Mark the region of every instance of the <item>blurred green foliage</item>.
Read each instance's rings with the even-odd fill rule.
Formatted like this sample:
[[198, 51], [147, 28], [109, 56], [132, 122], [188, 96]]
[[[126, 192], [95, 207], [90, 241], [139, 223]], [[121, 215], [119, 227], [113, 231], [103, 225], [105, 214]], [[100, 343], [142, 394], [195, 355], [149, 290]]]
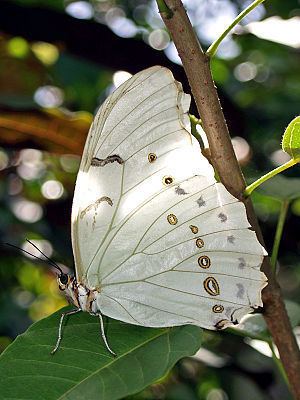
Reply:
[[[32, 130], [21, 143], [13, 144], [11, 140], [18, 137], [20, 127], [12, 129], [9, 137], [1, 119], [1, 111], [16, 111], [20, 114], [48, 107], [60, 108], [67, 112], [86, 111], [93, 113], [113, 88], [113, 75], [116, 71], [116, 64], [107, 60], [88, 57], [85, 48], [75, 48], [67, 39], [74, 33], [67, 31], [64, 37], [51, 43], [44, 41], [43, 28], [36, 19], [36, 26], [28, 27], [28, 35], [20, 36], [19, 27], [14, 24], [14, 15], [6, 15], [8, 29], [1, 29], [0, 44], [0, 190], [0, 227], [1, 241], [23, 246], [26, 238], [35, 240], [48, 255], [71, 270], [73, 264], [70, 240], [70, 214], [72, 198], [79, 158], [72, 154], [57, 155], [50, 152], [37, 150], [22, 150], [23, 146], [34, 147], [32, 137], [38, 138], [38, 131]], [[286, 156], [280, 149], [280, 141], [285, 128], [299, 112], [300, 85], [299, 72], [299, 49], [262, 39], [244, 31], [229, 38], [228, 52], [223, 49], [212, 62], [212, 72], [219, 90], [227, 119], [246, 178], [249, 183], [271, 169], [287, 160]], [[255, 342], [255, 332], [249, 328], [251, 318], [243, 328], [249, 333], [239, 332], [205, 333], [203, 348], [195, 358], [183, 360], [176, 365], [172, 372], [155, 384], [129, 399], [204, 400], [223, 400], [289, 398], [288, 392], [272, 358], [266, 355], [267, 350]], [[0, 351], [33, 322], [62, 307], [66, 302], [58, 292], [54, 273], [49, 266], [29, 259], [11, 248], [2, 246], [0, 265]], [[299, 297], [300, 268], [299, 255], [300, 207], [299, 166], [270, 181], [252, 195], [270, 254], [281, 200], [289, 198], [291, 202], [280, 249], [278, 278], [285, 296], [296, 310]], [[84, 3], [93, 11], [87, 22], [88, 30], [98, 24], [107, 25], [115, 36], [127, 37], [124, 51], [129, 53], [138, 40], [149, 44], [148, 66], [153, 65], [153, 44], [149, 38], [150, 33], [163, 28], [156, 10], [155, 3], [143, 0], [97, 0]], [[186, 5], [204, 48], [210, 44], [202, 29], [216, 31], [219, 13], [238, 12], [250, 3], [244, 0], [228, 1], [188, 0]], [[24, 5], [33, 12], [52, 12], [51, 17], [64, 18], [72, 1], [52, 0], [16, 0], [8, 3], [21, 13]], [[275, 15], [285, 19], [300, 15], [300, 5], [296, 0], [274, 1], [263, 4], [254, 19], [259, 20]], [[162, 62], [169, 66], [176, 54], [166, 42], [166, 49], [159, 50]], [[139, 53], [122, 68], [134, 73], [134, 63], [139, 64]], [[69, 15], [68, 23], [76, 30], [80, 20]], [[94, 38], [95, 52], [98, 41], [111, 41], [111, 36]], [[125, 33], [115, 24], [117, 16], [127, 29]], [[4, 1], [0, 5], [0, 10], [9, 2]], [[35, 40], [31, 40], [31, 29], [35, 34]]]

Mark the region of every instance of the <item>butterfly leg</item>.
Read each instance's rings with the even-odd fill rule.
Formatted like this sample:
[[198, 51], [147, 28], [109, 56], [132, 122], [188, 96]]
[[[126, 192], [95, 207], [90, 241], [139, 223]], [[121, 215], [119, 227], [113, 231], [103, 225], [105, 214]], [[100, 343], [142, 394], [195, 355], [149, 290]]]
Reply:
[[83, 311], [79, 308], [61, 314], [58, 331], [58, 336], [56, 344], [54, 348], [51, 352], [52, 355], [57, 351], [60, 345], [60, 343], [62, 339], [62, 331], [63, 321], [65, 317], [66, 316], [74, 314]]
[[101, 313], [92, 313], [91, 311], [90, 315], [98, 316], [100, 321], [100, 330], [102, 338], [107, 349], [112, 355], [116, 356], [116, 354], [110, 347], [106, 338], [104, 327], [104, 325], [103, 318]]

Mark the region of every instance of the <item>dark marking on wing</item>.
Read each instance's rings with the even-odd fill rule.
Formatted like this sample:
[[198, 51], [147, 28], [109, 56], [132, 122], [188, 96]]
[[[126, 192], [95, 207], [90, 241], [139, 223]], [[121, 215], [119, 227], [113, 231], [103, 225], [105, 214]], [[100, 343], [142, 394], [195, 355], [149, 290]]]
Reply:
[[233, 325], [237, 325], [238, 324], [238, 320], [235, 318], [234, 317], [232, 313], [231, 320], [231, 321]]
[[236, 238], [232, 235], [227, 237], [227, 241], [232, 244], [234, 244]]
[[236, 317], [235, 318], [235, 313], [240, 310], [244, 308], [242, 307], [238, 308], [237, 308], [233, 310], [230, 316], [230, 319], [233, 324], [233, 325], [237, 325], [239, 323]]
[[120, 164], [124, 164], [124, 160], [118, 155], [112, 155], [110, 156], [109, 156], [105, 159], [100, 159], [96, 157], [92, 158], [91, 165], [92, 166], [102, 167], [110, 163], [116, 162]]
[[96, 213], [96, 210], [97, 208], [100, 203], [105, 201], [106, 202], [111, 206], [113, 206], [113, 202], [112, 202], [111, 198], [107, 197], [108, 196], [104, 196], [100, 198], [93, 203], [91, 204], [82, 211], [81, 210], [80, 217], [81, 218], [83, 218], [87, 212], [88, 212], [93, 209], [94, 209]]
[[197, 203], [199, 207], [205, 206], [206, 202], [204, 201], [202, 196], [200, 196], [198, 200], [196, 200]]
[[179, 186], [178, 185], [175, 189], [175, 193], [178, 195], [184, 195], [188, 194], [186, 191]]
[[236, 284], [236, 285], [238, 289], [237, 296], [237, 297], [243, 299], [245, 291], [245, 290], [244, 286], [240, 283]]
[[265, 312], [265, 308], [261, 306], [253, 307], [253, 306], [251, 307], [253, 311], [252, 313], [255, 314], [264, 314]]
[[241, 269], [244, 269], [246, 266], [246, 262], [244, 258], [240, 257], [241, 258], [238, 258], [239, 263], [238, 267]]
[[221, 213], [217, 216], [220, 218], [221, 222], [226, 222], [227, 220], [227, 216], [223, 213]]
[[226, 319], [222, 319], [220, 320], [214, 325], [217, 330], [221, 330], [225, 328], [224, 327], [228, 324], [228, 320]]

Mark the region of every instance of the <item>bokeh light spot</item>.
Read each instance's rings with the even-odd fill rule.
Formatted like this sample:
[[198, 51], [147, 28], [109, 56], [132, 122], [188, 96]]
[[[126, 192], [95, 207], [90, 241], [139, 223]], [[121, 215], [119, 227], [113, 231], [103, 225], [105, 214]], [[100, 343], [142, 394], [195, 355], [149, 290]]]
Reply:
[[[199, 2], [201, 5], [197, 7], [197, 10], [195, 14], [194, 21], [195, 28], [202, 42], [206, 44], [210, 44], [220, 36], [220, 35], [228, 26], [238, 14], [238, 10], [237, 5], [228, 0], [209, 0], [209, 2]], [[207, 13], [207, 7], [211, 10]]]
[[243, 138], [238, 136], [233, 138], [232, 139], [232, 144], [237, 158], [239, 162], [243, 165], [247, 164], [247, 163], [250, 159], [251, 154], [251, 150], [249, 145], [247, 141]]
[[240, 64], [236, 66], [234, 70], [234, 74], [236, 78], [237, 79], [242, 82], [246, 82], [251, 80], [255, 78], [257, 74], [257, 68], [255, 64], [251, 62], [248, 61]]
[[157, 50], [164, 50], [168, 45], [170, 41], [170, 38], [168, 34], [165, 30], [161, 29], [157, 29], [153, 31], [152, 31], [149, 36], [148, 39], [149, 45], [153, 48]]
[[15, 301], [17, 305], [24, 309], [28, 308], [34, 299], [34, 297], [32, 293], [26, 290], [20, 290], [15, 293], [14, 296], [14, 301]]
[[26, 40], [20, 37], [14, 37], [7, 42], [7, 49], [9, 54], [14, 57], [18, 58], [22, 58], [26, 57], [29, 52], [29, 46]]
[[[242, 19], [241, 24], [245, 25], [255, 21], [259, 21], [260, 20], [265, 16], [266, 12], [266, 10], [263, 4], [259, 4], [261, 5], [256, 6], [251, 12]], [[252, 2], [251, 0], [248, 0], [243, 2], [243, 7], [245, 8], [249, 6]]]
[[42, 107], [49, 108], [59, 107], [63, 102], [64, 98], [64, 94], [62, 90], [60, 88], [53, 86], [47, 85], [45, 86], [39, 87], [36, 91], [34, 95], [34, 99], [36, 103]]
[[38, 162], [42, 160], [43, 154], [40, 150], [28, 148], [29, 149], [24, 149], [20, 151], [20, 160], [24, 163], [30, 163], [30, 164]]
[[18, 176], [14, 174], [10, 174], [8, 177], [8, 183], [9, 181], [8, 190], [8, 194], [12, 196], [14, 196], [18, 194], [22, 191], [23, 187], [23, 185], [22, 181]]
[[89, 2], [85, 1], [76, 1], [67, 5], [65, 9], [66, 12], [73, 17], [79, 19], [90, 19], [94, 16], [94, 11], [93, 7]]
[[217, 55], [219, 58], [226, 59], [232, 59], [238, 56], [241, 52], [241, 50], [238, 44], [233, 40], [229, 37], [221, 43], [217, 51]]
[[80, 157], [79, 157], [75, 155], [67, 154], [60, 156], [60, 163], [65, 172], [74, 173], [78, 171], [80, 162]]
[[57, 48], [57, 47], [52, 44], [44, 42], [35, 42], [37, 43], [33, 43], [31, 47], [33, 52], [36, 56], [42, 63], [46, 65], [50, 65], [54, 64], [57, 60], [59, 56], [59, 52]]
[[126, 71], [116, 71], [113, 75], [113, 83], [116, 88], [119, 87], [119, 86], [133, 76], [133, 75]]
[[144, 24], [146, 22], [149, 11], [149, 7], [144, 4], [141, 4], [134, 8], [133, 13], [133, 17], [136, 22], [140, 24]]
[[170, 60], [175, 63], [179, 65], [182, 65], [182, 63], [177, 51], [177, 50], [173, 42], [170, 42], [166, 49], [164, 49], [164, 52], [168, 58]]
[[42, 207], [37, 203], [24, 199], [20, 198], [20, 199], [14, 201], [11, 205], [12, 211], [14, 214], [18, 219], [28, 223], [34, 223], [38, 221], [42, 218], [43, 212]]
[[271, 152], [270, 158], [272, 162], [275, 166], [279, 166], [285, 163], [291, 159], [290, 155], [285, 152], [282, 150], [277, 150], [272, 153]]
[[20, 151], [19, 161], [19, 165], [17, 168], [17, 172], [19, 176], [23, 179], [28, 180], [32, 180], [40, 178], [43, 174], [45, 170], [45, 165], [43, 161], [42, 162], [43, 153], [36, 149], [24, 149]]
[[[51, 244], [48, 240], [42, 239], [31, 239], [30, 241], [48, 257], [51, 257], [53, 252], [53, 248]], [[23, 243], [22, 248], [24, 250], [28, 252], [33, 254], [35, 256], [40, 258], [45, 259], [37, 249], [28, 242], [27, 241]], [[29, 255], [25, 254], [27, 257], [32, 259], [35, 258]]]
[[51, 200], [58, 199], [62, 196], [64, 192], [64, 188], [61, 182], [60, 182], [56, 180], [48, 180], [42, 184], [41, 191], [44, 197]]
[[34, 180], [39, 178], [43, 175], [44, 169], [44, 168], [43, 164], [27, 165], [29, 164], [22, 164], [17, 167], [17, 172], [19, 176], [23, 179], [28, 180]]
[[106, 14], [105, 19], [108, 26], [115, 34], [121, 37], [126, 38], [132, 37], [135, 36], [138, 31], [138, 29], [135, 24], [132, 20], [126, 18], [125, 13], [122, 9], [118, 7], [114, 7], [109, 10]]

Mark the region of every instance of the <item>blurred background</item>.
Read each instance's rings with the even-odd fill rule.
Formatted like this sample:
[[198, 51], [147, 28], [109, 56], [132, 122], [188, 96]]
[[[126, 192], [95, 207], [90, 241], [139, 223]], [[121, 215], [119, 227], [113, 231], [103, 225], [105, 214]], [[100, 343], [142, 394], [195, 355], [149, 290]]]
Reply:
[[[80, 1], [46, 0], [1, 0], [0, 8], [0, 240], [34, 252], [25, 239], [30, 239], [47, 255], [72, 273], [73, 263], [70, 235], [70, 216], [74, 184], [85, 139], [94, 114], [108, 94], [134, 73], [155, 64], [168, 66], [189, 93], [189, 88], [176, 51], [158, 13], [155, 1], [139, 0], [100, 0]], [[300, 2], [296, 0], [273, 0], [257, 7], [224, 41], [212, 63], [212, 70], [229, 127], [236, 153], [248, 182], [288, 160], [287, 155], [280, 150], [281, 135], [290, 120], [299, 114], [300, 84]], [[202, 400], [250, 400], [290, 398], [268, 342], [269, 338], [261, 317], [253, 315], [240, 329], [218, 333], [205, 331], [203, 346], [195, 358], [182, 360], [167, 376], [131, 399]], [[25, 256], [13, 248], [1, 246], [0, 271], [0, 351], [33, 322], [52, 313], [67, 303], [57, 288], [54, 271], [49, 266]], [[299, 166], [272, 181], [252, 195], [270, 253], [281, 201], [289, 201], [290, 205], [279, 255], [278, 275], [295, 331], [299, 334], [300, 311], [299, 300], [300, 262], [299, 257], [300, 191]], [[203, 47], [207, 48], [240, 11], [251, 3], [247, 0], [185, 0], [185, 5]], [[191, 112], [197, 114], [193, 105]]]

